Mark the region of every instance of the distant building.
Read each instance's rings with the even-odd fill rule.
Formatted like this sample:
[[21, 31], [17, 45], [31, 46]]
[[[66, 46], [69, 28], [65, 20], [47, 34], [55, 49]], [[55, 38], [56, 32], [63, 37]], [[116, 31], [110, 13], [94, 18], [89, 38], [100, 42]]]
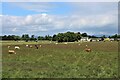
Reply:
[[80, 41], [89, 41], [89, 38], [87, 37], [82, 37]]
[[101, 41], [103, 39], [99, 38], [90, 38], [92, 42], [93, 41]]
[[120, 38], [117, 38], [117, 41], [120, 41]]
[[110, 38], [110, 41], [114, 41], [115, 39], [114, 38]]

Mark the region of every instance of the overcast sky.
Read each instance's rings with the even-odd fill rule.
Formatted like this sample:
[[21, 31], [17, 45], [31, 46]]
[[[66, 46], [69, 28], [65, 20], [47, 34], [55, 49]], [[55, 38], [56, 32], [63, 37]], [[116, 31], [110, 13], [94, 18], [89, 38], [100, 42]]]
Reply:
[[0, 13], [0, 20], [2, 17], [2, 34], [5, 35], [12, 34], [17, 35], [28, 34], [33, 35], [31, 34], [38, 35], [43, 35], [41, 36], [48, 35], [52, 35], [61, 32], [72, 31], [77, 32], [81, 32], [81, 33], [85, 32], [91, 35], [110, 35], [118, 33], [118, 3], [116, 2], [3, 2], [2, 5], [2, 13]]

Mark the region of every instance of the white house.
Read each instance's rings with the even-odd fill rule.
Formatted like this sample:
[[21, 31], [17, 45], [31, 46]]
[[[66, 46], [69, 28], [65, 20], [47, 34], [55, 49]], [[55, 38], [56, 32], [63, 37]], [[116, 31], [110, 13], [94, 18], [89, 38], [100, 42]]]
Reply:
[[110, 38], [110, 41], [114, 41], [115, 39], [114, 38]]
[[92, 42], [93, 41], [101, 41], [101, 38], [90, 38]]
[[80, 41], [89, 41], [91, 40], [87, 37], [82, 37]]

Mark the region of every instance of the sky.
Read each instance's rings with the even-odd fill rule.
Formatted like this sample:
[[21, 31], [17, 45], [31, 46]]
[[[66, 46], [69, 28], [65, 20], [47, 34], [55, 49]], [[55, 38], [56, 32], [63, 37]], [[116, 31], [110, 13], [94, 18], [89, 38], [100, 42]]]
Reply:
[[112, 35], [118, 33], [118, 3], [116, 2], [2, 2], [2, 12], [0, 12], [0, 19], [2, 19], [2, 34], [0, 34], [1, 35], [20, 35], [24, 34], [37, 35], [37, 36], [41, 35], [41, 36], [57, 34], [58, 33], [70, 31], [75, 32], [79, 32], [84, 33], [84, 32], [90, 35]]

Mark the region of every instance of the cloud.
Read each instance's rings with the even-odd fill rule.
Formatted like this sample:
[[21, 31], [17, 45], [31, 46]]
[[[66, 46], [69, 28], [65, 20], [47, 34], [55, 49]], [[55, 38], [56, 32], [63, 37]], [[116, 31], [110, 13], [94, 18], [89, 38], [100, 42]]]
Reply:
[[[81, 31], [86, 31], [89, 33], [96, 32], [92, 34], [100, 33], [99, 34], [103, 33], [107, 33], [108, 31], [110, 34], [110, 30], [116, 30], [117, 28], [117, 16], [109, 14], [104, 14], [91, 16], [91, 15], [84, 16], [82, 15], [83, 16], [77, 15], [70, 15], [66, 16], [60, 15], [51, 15], [44, 13], [42, 14], [31, 15], [23, 16], [11, 16], [5, 15], [1, 16], [3, 21], [3, 32], [14, 33], [21, 33], [21, 34], [25, 32], [30, 33], [36, 33], [34, 34], [41, 32], [46, 32], [46, 34], [49, 34], [49, 32], [52, 33], [50, 32], [54, 33], [54, 31], [61, 31], [59, 30], [63, 31], [68, 30], [79, 31], [77, 30]], [[110, 26], [111, 25], [113, 26]]]
[[73, 2], [71, 3], [66, 3], [69, 4], [71, 7], [72, 5], [72, 10], [74, 10], [70, 13], [75, 14], [86, 15], [90, 14], [88, 15], [91, 15], [103, 14], [103, 11], [105, 13], [109, 13], [114, 14], [112, 13], [117, 13], [118, 9], [118, 3], [116, 2]]
[[[87, 2], [82, 3], [78, 2], [69, 2], [65, 3], [63, 2], [59, 3], [55, 2], [26, 2], [16, 2], [12, 3], [8, 3], [6, 6], [7, 11], [12, 13], [12, 10], [20, 9], [21, 15], [22, 16], [14, 16], [17, 15], [17, 12], [12, 14], [12, 15], [4, 15], [0, 16], [2, 19], [3, 34], [4, 33], [8, 33], [6, 34], [13, 33], [18, 34], [18, 33], [22, 34], [26, 32], [27, 33], [32, 33], [36, 34], [43, 33], [46, 35], [47, 34], [52, 34], [60, 32], [68, 31], [75, 31], [86, 32], [90, 34], [110, 34], [117, 33], [118, 23], [117, 16], [118, 18], [118, 7], [117, 3], [112, 2], [112, 3], [107, 2], [109, 3], [100, 2], [102, 3], [92, 2], [93, 3]], [[13, 7], [17, 7], [16, 8], [16, 9], [10, 9]], [[26, 14], [25, 10], [28, 11], [27, 16]], [[11, 8], [9, 8], [10, 6]], [[7, 14], [7, 12], [5, 13]], [[33, 14], [35, 15], [32, 15]]]

